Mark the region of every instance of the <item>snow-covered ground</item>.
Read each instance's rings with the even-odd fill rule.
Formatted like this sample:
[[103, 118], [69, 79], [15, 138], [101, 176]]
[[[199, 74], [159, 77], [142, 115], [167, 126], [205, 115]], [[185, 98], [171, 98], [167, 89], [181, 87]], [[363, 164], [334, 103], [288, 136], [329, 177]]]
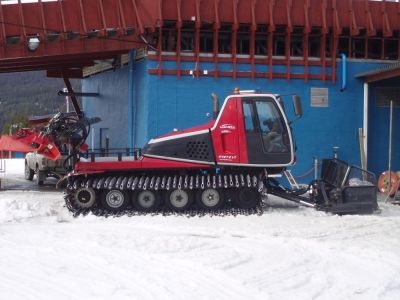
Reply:
[[[261, 216], [196, 217], [148, 215], [143, 216], [112, 218], [102, 218], [91, 216], [73, 218], [63, 206], [62, 194], [58, 192], [20, 191], [0, 191], [0, 299], [315, 299], [400, 299], [400, 208], [380, 202], [381, 214], [366, 216], [335, 216], [305, 208], [270, 208]], [[7, 161], [7, 173], [0, 177], [14, 176], [23, 172], [23, 160]]]

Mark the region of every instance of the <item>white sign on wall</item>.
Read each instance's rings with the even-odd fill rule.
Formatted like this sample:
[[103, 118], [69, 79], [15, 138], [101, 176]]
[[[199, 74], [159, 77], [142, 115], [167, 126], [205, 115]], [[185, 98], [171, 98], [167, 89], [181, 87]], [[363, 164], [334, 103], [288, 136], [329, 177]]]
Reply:
[[329, 105], [328, 88], [311, 88], [311, 106], [314, 107], [328, 107]]

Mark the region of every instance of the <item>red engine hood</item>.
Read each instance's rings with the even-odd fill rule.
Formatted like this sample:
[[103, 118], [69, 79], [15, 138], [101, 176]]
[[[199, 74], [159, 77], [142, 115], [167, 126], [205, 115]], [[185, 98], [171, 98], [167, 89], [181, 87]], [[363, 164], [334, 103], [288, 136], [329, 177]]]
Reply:
[[160, 136], [156, 137], [155, 139], [163, 138], [165, 137], [169, 137], [182, 134], [195, 132], [203, 130], [207, 130], [212, 128], [215, 122], [215, 120], [213, 120], [208, 123], [203, 125], [202, 125], [186, 129], [173, 132]]

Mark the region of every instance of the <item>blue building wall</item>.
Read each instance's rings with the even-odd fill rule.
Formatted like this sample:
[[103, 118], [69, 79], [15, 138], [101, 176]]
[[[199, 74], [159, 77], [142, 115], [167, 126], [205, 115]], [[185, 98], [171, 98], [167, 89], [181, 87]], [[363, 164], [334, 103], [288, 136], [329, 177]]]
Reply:
[[[379, 64], [353, 61], [348, 62], [347, 89], [341, 93], [341, 64], [337, 66], [337, 82], [310, 80], [306, 83], [304, 80], [268, 79], [232, 78], [224, 77], [219, 78], [183, 76], [178, 80], [176, 76], [164, 75], [160, 77], [148, 74], [148, 69], [156, 69], [158, 62], [145, 59], [136, 63], [134, 76], [135, 116], [134, 144], [139, 147], [143, 146], [150, 138], [170, 132], [174, 129], [182, 129], [203, 124], [211, 120], [205, 115], [212, 112], [212, 104], [210, 95], [213, 91], [219, 96], [221, 105], [225, 97], [231, 93], [236, 86], [242, 89], [254, 89], [281, 94], [297, 93], [302, 99], [304, 115], [301, 119], [294, 122], [293, 126], [297, 143], [297, 163], [293, 170], [294, 175], [302, 174], [313, 167], [313, 158], [332, 157], [332, 147], [339, 146], [339, 158], [354, 164], [360, 164], [358, 129], [363, 127], [363, 82], [355, 78], [356, 74], [379, 67]], [[84, 100], [85, 108], [91, 116], [107, 114], [107, 123], [101, 123], [101, 127], [109, 126], [117, 136], [111, 139], [113, 147], [127, 147], [128, 93], [128, 83], [129, 73], [127, 67], [114, 72], [108, 72], [83, 81], [83, 90], [90, 92], [100, 90], [101, 98], [93, 100], [89, 98]], [[311, 107], [311, 87], [324, 87], [329, 89], [329, 107]], [[286, 109], [290, 120], [294, 118], [290, 97], [287, 97]], [[219, 66], [220, 71], [232, 71], [232, 64], [222, 62]], [[176, 62], [163, 62], [162, 69], [176, 69]], [[201, 63], [200, 70], [213, 70], [213, 64]], [[181, 63], [181, 69], [195, 69], [194, 63]], [[257, 65], [255, 71], [268, 72], [268, 65]], [[286, 66], [273, 66], [273, 72], [286, 72]], [[303, 67], [292, 66], [291, 73], [304, 73]], [[239, 64], [236, 70], [250, 71], [250, 65]], [[320, 73], [320, 67], [310, 67], [309, 72], [316, 74]], [[312, 179], [310, 175], [305, 181]]]
[[[128, 66], [123, 68], [99, 74], [82, 80], [82, 92], [97, 92], [101, 95], [98, 97], [87, 97], [83, 99], [83, 109], [88, 117], [101, 117], [102, 121], [94, 125], [91, 129], [91, 133], [87, 140], [87, 142], [91, 148], [92, 136], [94, 133], [94, 148], [100, 148], [100, 131], [103, 130], [103, 138], [106, 131], [101, 129], [108, 129], [107, 133], [111, 147], [116, 148], [124, 148], [128, 146], [129, 94], [129, 77]], [[104, 142], [102, 147], [105, 147]]]

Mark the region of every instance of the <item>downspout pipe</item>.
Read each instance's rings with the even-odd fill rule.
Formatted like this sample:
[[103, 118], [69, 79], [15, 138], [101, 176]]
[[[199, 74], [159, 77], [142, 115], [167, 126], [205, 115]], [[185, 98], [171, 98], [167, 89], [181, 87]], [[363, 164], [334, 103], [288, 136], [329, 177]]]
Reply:
[[347, 81], [347, 58], [345, 54], [343, 53], [341, 53], [342, 67], [342, 82], [340, 91], [342, 92], [346, 89]]
[[219, 101], [218, 96], [214, 93], [211, 94], [211, 95], [213, 102], [213, 119], [216, 120], [218, 116], [219, 112]]
[[130, 50], [129, 55], [129, 114], [128, 143], [130, 149], [134, 148], [134, 95], [134, 76], [135, 54], [135, 50]]

